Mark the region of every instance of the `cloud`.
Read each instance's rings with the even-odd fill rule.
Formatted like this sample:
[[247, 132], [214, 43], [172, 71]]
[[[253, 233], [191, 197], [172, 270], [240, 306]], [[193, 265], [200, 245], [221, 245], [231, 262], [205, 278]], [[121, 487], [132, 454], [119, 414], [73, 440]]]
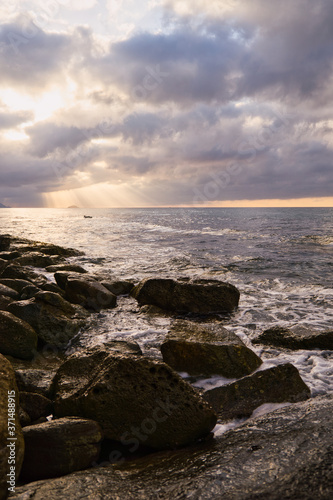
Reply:
[[14, 127], [25, 122], [31, 121], [33, 119], [33, 115], [31, 112], [27, 111], [11, 112], [7, 110], [0, 110], [0, 129], [9, 129]]

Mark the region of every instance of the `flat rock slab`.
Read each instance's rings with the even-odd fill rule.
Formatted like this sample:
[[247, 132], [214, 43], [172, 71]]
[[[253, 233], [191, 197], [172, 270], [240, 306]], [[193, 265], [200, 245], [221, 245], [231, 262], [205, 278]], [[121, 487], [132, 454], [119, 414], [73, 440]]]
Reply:
[[283, 347], [291, 349], [322, 349], [333, 350], [333, 330], [321, 331], [315, 331], [309, 328], [301, 326], [296, 326], [291, 329], [283, 327], [276, 326], [266, 330], [260, 334], [257, 338], [253, 340], [253, 343]]
[[26, 322], [7, 311], [0, 311], [0, 353], [22, 359], [32, 359], [37, 351], [37, 332]]
[[40, 481], [18, 488], [12, 500], [25, 500], [29, 498], [35, 500], [64, 500], [70, 498], [126, 500], [182, 500], [186, 499], [203, 500], [279, 500], [283, 499], [296, 500], [331, 499], [333, 488], [332, 457], [333, 443], [333, 396], [310, 399], [306, 402], [297, 403], [251, 420], [237, 428], [226, 433], [212, 442], [173, 452], [162, 452], [119, 466], [102, 467], [76, 473], [49, 481]]
[[294, 402], [303, 401], [309, 398], [311, 392], [300, 376], [296, 367], [289, 363], [281, 365], [257, 372], [233, 383], [206, 391], [202, 396], [206, 401], [210, 403], [222, 421], [239, 418], [250, 417], [253, 411], [262, 404], [271, 403]]
[[161, 346], [161, 351], [163, 356], [163, 360], [171, 367], [178, 371], [186, 372], [192, 375], [221, 375], [228, 378], [235, 378], [242, 377], [251, 373], [259, 367], [262, 363], [259, 357], [250, 349], [246, 346], [238, 336], [219, 325], [213, 324], [200, 324], [188, 321], [175, 321], [172, 326], [171, 330]]
[[177, 281], [170, 279], [146, 279], [138, 284], [130, 293], [138, 302], [140, 306], [145, 305], [153, 305], [169, 311], [188, 313], [188, 312], [201, 314], [222, 313], [231, 313], [238, 305], [240, 294], [237, 288], [230, 284], [214, 280], [207, 280]]
[[190, 444], [207, 435], [214, 427], [217, 419], [216, 414], [197, 392], [165, 363], [134, 355], [124, 355], [98, 351], [84, 354], [72, 355], [59, 369], [53, 382], [53, 393], [55, 401], [55, 415], [60, 416], [75, 415], [96, 420], [101, 426], [106, 437], [135, 447], [141, 444], [158, 449], [173, 448]]
[[21, 472], [21, 478], [26, 481], [31, 481], [39, 479], [61, 476], [71, 472], [87, 468], [98, 458], [100, 450], [100, 443], [103, 436], [99, 425], [95, 422], [91, 420], [72, 418], [65, 418], [29, 426], [23, 428], [23, 433], [25, 444], [25, 454]]

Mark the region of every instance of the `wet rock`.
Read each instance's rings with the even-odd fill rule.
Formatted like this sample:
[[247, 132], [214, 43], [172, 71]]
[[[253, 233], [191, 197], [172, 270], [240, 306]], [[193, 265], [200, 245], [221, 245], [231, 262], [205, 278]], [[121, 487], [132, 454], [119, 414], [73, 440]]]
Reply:
[[32, 359], [36, 353], [37, 345], [37, 335], [34, 329], [26, 322], [20, 319], [9, 312], [5, 311], [0, 311], [0, 353], [22, 359]]
[[55, 399], [55, 414], [59, 416], [74, 415], [86, 418], [94, 418], [102, 427], [106, 437], [136, 447], [142, 444], [156, 449], [172, 448], [189, 444], [207, 435], [216, 424], [216, 415], [207, 403], [202, 400], [196, 391], [164, 363], [139, 356], [122, 355], [100, 351], [99, 352], [71, 356], [59, 369], [53, 383], [53, 391]]
[[38, 252], [43, 254], [52, 256], [56, 255], [64, 257], [80, 256], [85, 254], [84, 253], [74, 249], [70, 248], [66, 248], [56, 245], [48, 243], [32, 241], [27, 239], [12, 237], [12, 246], [17, 250], [21, 252]]
[[11, 242], [11, 238], [10, 235], [0, 235], [0, 251], [7, 251], [10, 247]]
[[6, 267], [7, 267], [8, 263], [6, 260], [0, 258], [0, 272], [1, 274]]
[[[12, 366], [6, 358], [0, 354], [0, 499], [6, 498], [9, 492], [7, 488], [12, 486], [7, 480], [13, 481], [15, 487], [15, 477], [17, 478], [20, 472], [23, 460], [24, 450], [24, 442], [21, 428], [19, 420], [19, 396], [14, 373]], [[12, 472], [12, 478], [6, 476]], [[17, 440], [10, 440], [15, 437]], [[11, 469], [11, 464], [14, 469]]]
[[[84, 324], [87, 314], [84, 309], [78, 306], [74, 306], [52, 292], [39, 292], [35, 298], [14, 302], [8, 306], [8, 310], [14, 315], [30, 324], [37, 333], [38, 337], [42, 343], [61, 348], [66, 347], [68, 343], [78, 332], [81, 326]], [[45, 299], [46, 296], [56, 296], [53, 304]]]
[[206, 391], [202, 396], [214, 409], [223, 421], [238, 418], [249, 417], [255, 409], [263, 404], [270, 403], [294, 402], [303, 401], [309, 398], [311, 392], [309, 388], [302, 380], [296, 367], [289, 363], [254, 373], [241, 379], [236, 382]]
[[103, 281], [100, 283], [112, 293], [117, 296], [120, 295], [126, 295], [130, 293], [134, 286], [134, 283], [129, 281], [115, 281], [111, 282], [105, 281]]
[[72, 272], [82, 274], [87, 273], [87, 272], [82, 266], [74, 264], [59, 264], [57, 265], [53, 265], [46, 267], [46, 271], [49, 272], [54, 273], [59, 271]]
[[39, 268], [45, 268], [52, 265], [58, 264], [62, 257], [57, 255], [53, 256], [45, 255], [39, 252], [27, 252], [27, 253], [15, 259], [13, 263], [24, 266], [31, 266]]
[[[101, 345], [93, 346], [88, 348], [84, 350], [84, 355], [91, 354], [103, 353], [106, 355], [111, 353], [128, 354], [136, 355], [140, 356], [142, 355], [142, 351], [138, 343], [120, 340], [112, 340], [106, 342]], [[80, 351], [78, 351], [76, 355], [80, 356]]]
[[333, 402], [333, 396], [312, 399], [286, 407], [248, 421], [239, 427], [230, 431], [210, 442], [173, 452], [161, 452], [122, 465], [96, 468], [76, 473], [49, 481], [41, 481], [18, 488], [13, 500], [35, 499], [64, 500], [68, 498], [84, 498], [88, 500], [110, 497], [129, 500], [157, 499], [162, 500], [181, 500], [185, 499], [208, 500], [222, 499], [227, 500], [279, 500], [283, 499], [296, 500], [328, 500], [332, 493]]
[[34, 284], [39, 287], [47, 282], [47, 279], [43, 276], [29, 269], [19, 265], [13, 264], [9, 264], [4, 270], [1, 275], [2, 278], [7, 278], [13, 280], [24, 280]]
[[[66, 290], [66, 286], [68, 278], [74, 279], [78, 279], [78, 280], [82, 279], [82, 273], [77, 273], [65, 271], [56, 271], [54, 275], [57, 285], [64, 291]], [[96, 278], [89, 274], [85, 274], [84, 279], [84, 281], [89, 281], [96, 282]]]
[[56, 370], [49, 370], [39, 369], [19, 369], [15, 370], [15, 375], [18, 388], [21, 392], [28, 392], [37, 393], [42, 395], [47, 398], [49, 397], [50, 393], [51, 385], [54, 377], [56, 373]]
[[56, 283], [50, 282], [44, 283], [41, 287], [42, 290], [51, 292], [56, 293], [62, 296], [64, 296], [64, 292]]
[[262, 362], [258, 356], [250, 349], [246, 346], [238, 336], [219, 325], [213, 324], [199, 324], [188, 321], [175, 321], [170, 332], [161, 346], [161, 351], [165, 362], [177, 371], [185, 371], [192, 375], [221, 375], [228, 378], [237, 378], [251, 373], [259, 367]]
[[16, 279], [2, 278], [0, 281], [1, 284], [13, 289], [18, 292], [21, 293], [24, 288], [28, 286], [31, 286], [32, 284], [30, 281], [26, 280]]
[[157, 306], [167, 310], [179, 312], [189, 312], [203, 314], [232, 312], [238, 305], [240, 293], [237, 288], [230, 284], [214, 280], [175, 281], [171, 279], [146, 279], [138, 284], [132, 291], [131, 295], [138, 301], [140, 306], [148, 304]]
[[51, 400], [40, 394], [31, 392], [20, 392], [20, 406], [29, 416], [30, 422], [34, 422], [40, 418], [50, 416], [53, 412], [53, 404]]
[[14, 300], [8, 297], [0, 295], [0, 311], [2, 310], [6, 311], [10, 303], [14, 302]]
[[27, 286], [21, 291], [20, 298], [22, 300], [26, 300], [35, 297], [41, 290], [40, 288], [32, 284], [31, 284]]
[[103, 309], [112, 308], [116, 307], [117, 299], [115, 295], [98, 282], [86, 281], [83, 279], [75, 279], [68, 277], [65, 290], [65, 296], [67, 300], [75, 304], [79, 304], [89, 310], [96, 311]]
[[5, 259], [3, 260], [9, 261], [13, 260], [21, 256], [21, 253], [17, 251], [14, 251], [10, 252], [0, 252], [0, 259]]
[[35, 425], [28, 426], [23, 429], [23, 433], [25, 442], [25, 454], [21, 474], [21, 478], [26, 481], [34, 481], [39, 479], [55, 477], [71, 473], [71, 472], [87, 468], [98, 458], [102, 437], [102, 433], [99, 425], [95, 422], [91, 420], [72, 418], [65, 418], [57, 420], [51, 421]]
[[19, 298], [19, 293], [15, 290], [7, 286], [0, 284], [0, 295], [6, 296], [11, 298], [15, 299]]
[[276, 326], [266, 330], [260, 334], [257, 338], [253, 340], [253, 343], [283, 347], [291, 349], [322, 349], [333, 350], [333, 330], [321, 331], [317, 331], [301, 326], [297, 326], [290, 329], [283, 327]]

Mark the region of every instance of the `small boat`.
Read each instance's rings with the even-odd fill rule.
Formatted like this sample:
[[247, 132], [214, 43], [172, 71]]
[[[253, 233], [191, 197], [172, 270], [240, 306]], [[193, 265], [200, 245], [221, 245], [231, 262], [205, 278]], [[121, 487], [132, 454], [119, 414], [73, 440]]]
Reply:
[[84, 218], [92, 218], [92, 216], [86, 215], [84, 215]]

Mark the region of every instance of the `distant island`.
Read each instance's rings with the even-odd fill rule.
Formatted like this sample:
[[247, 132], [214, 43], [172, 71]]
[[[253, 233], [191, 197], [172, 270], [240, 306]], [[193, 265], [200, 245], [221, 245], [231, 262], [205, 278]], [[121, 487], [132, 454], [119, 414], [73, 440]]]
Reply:
[[6, 206], [1, 203], [0, 204], [0, 208], [11, 208], [7, 206]]
[[66, 208], [79, 208], [79, 207], [75, 205], [72, 205], [70, 206]]

